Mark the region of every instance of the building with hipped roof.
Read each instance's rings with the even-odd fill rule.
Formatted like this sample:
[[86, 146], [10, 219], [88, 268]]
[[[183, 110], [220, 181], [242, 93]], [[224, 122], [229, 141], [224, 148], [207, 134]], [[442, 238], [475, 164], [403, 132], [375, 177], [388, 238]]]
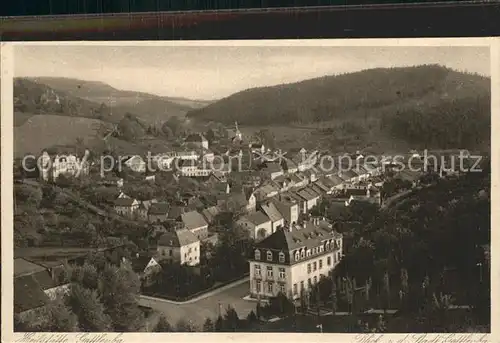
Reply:
[[261, 211], [257, 211], [243, 216], [237, 221], [238, 226], [239, 225], [248, 231], [251, 238], [257, 241], [263, 239], [271, 234], [272, 234], [272, 223], [269, 217]]
[[320, 218], [313, 218], [302, 225], [295, 225], [278, 230], [257, 244], [252, 257], [249, 259], [250, 265], [250, 295], [255, 298], [267, 298], [275, 296], [281, 293], [296, 299], [300, 297], [300, 293], [309, 289], [323, 276], [325, 276], [338, 265], [342, 257], [342, 235], [334, 230], [333, 226], [328, 222]]
[[61, 277], [60, 269], [56, 267], [48, 268], [44, 266], [22, 258], [14, 258], [14, 314], [18, 315], [22, 320], [36, 321], [40, 310], [41, 310], [59, 295], [69, 292], [69, 283]]
[[200, 241], [189, 229], [180, 229], [176, 230], [173, 230], [166, 233], [161, 236], [158, 241], [157, 253], [161, 260], [182, 265], [195, 266], [200, 263]]
[[157, 202], [151, 204], [148, 210], [148, 221], [151, 223], [166, 222], [168, 219], [168, 215], [170, 210], [170, 206], [168, 203], [162, 202]]
[[196, 211], [191, 211], [182, 214], [181, 219], [186, 229], [187, 229], [196, 236], [200, 240], [205, 240], [208, 236], [208, 224], [202, 214]]

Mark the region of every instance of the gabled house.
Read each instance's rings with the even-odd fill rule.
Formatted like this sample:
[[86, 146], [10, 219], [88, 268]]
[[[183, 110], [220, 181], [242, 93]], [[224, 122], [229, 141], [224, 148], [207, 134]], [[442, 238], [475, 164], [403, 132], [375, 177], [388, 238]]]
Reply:
[[149, 208], [148, 213], [148, 219], [150, 223], [166, 222], [168, 219], [168, 215], [170, 210], [170, 206], [168, 203], [162, 202], [158, 202], [156, 203], [152, 203]]
[[294, 192], [295, 194], [301, 198], [304, 204], [305, 213], [309, 212], [312, 208], [318, 204], [320, 198], [319, 194], [318, 194], [311, 189], [307, 187], [305, 187]]
[[282, 192], [286, 191], [291, 188], [295, 186], [295, 185], [290, 177], [283, 175], [281, 175], [273, 180], [273, 181], [278, 187], [280, 192]]
[[146, 171], [146, 163], [142, 157], [138, 155], [134, 155], [127, 158], [123, 160], [124, 165], [128, 168], [134, 172], [139, 173], [145, 173]]
[[200, 263], [200, 241], [189, 229], [179, 229], [163, 234], [159, 239], [157, 248], [158, 254], [162, 260], [182, 265], [195, 266]]
[[243, 192], [245, 196], [245, 207], [246, 211], [250, 213], [255, 211], [256, 210], [256, 206], [257, 200], [254, 191], [253, 187], [243, 187]]
[[261, 211], [257, 211], [241, 217], [237, 222], [237, 224], [249, 231], [249, 236], [256, 240], [262, 240], [273, 232], [273, 228], [271, 220]]
[[137, 211], [137, 215], [139, 220], [147, 221], [148, 219], [148, 212], [152, 204], [156, 203], [158, 201], [154, 199], [153, 199], [151, 200], [140, 201], [139, 207]]
[[339, 175], [342, 179], [349, 183], [354, 183], [359, 179], [359, 175], [354, 171], [350, 169], [342, 172], [341, 175]]
[[317, 172], [311, 169], [308, 169], [301, 172], [302, 175], [308, 179], [308, 183], [310, 183], [314, 182], [318, 179], [318, 175]]
[[136, 215], [140, 204], [138, 200], [132, 198], [121, 193], [118, 198], [114, 201], [114, 209], [117, 214], [130, 218], [134, 218]]
[[284, 174], [284, 172], [282, 168], [280, 163], [276, 162], [267, 162], [262, 170], [261, 170], [263, 174], [268, 175], [266, 176], [272, 180]]
[[257, 202], [262, 201], [264, 201], [278, 194], [279, 193], [279, 189], [275, 186], [269, 183], [266, 183], [260, 187], [255, 190], [255, 194], [256, 200]]
[[272, 201], [266, 201], [260, 205], [260, 210], [271, 220], [271, 224], [272, 232], [274, 232], [279, 228], [284, 226], [285, 222], [284, 223], [284, 218], [281, 214], [280, 212]]
[[129, 262], [133, 271], [138, 275], [144, 285], [150, 285], [152, 281], [151, 278], [154, 274], [162, 270], [162, 267], [160, 263], [161, 259], [160, 256], [143, 255], [137, 254], [136, 256], [129, 259]]
[[329, 190], [328, 187], [327, 187], [318, 180], [313, 183], [311, 183], [308, 187], [319, 195], [320, 195], [320, 200], [324, 195], [328, 194]]
[[190, 211], [181, 215], [181, 219], [185, 227], [196, 236], [199, 240], [203, 240], [208, 237], [208, 224], [203, 215], [196, 211]]
[[301, 173], [293, 173], [295, 174], [290, 174], [289, 177], [293, 185], [293, 187], [299, 188], [304, 187], [309, 183], [309, 179], [304, 175]]
[[299, 214], [305, 214], [308, 212], [307, 203], [303, 198], [296, 193], [296, 190], [292, 190], [281, 194], [282, 198], [284, 197], [288, 197], [296, 202], [298, 206], [299, 212]]
[[171, 206], [168, 212], [167, 219], [170, 221], [178, 222], [182, 222], [181, 216], [186, 212], [186, 208], [187, 207], [176, 204], [178, 205], [175, 205]]
[[297, 223], [299, 218], [300, 210], [299, 204], [297, 200], [292, 197], [288, 193], [284, 193], [276, 196], [271, 199], [273, 203], [283, 217], [285, 222], [285, 226], [288, 225], [292, 225]]
[[202, 210], [202, 214], [208, 224], [210, 225], [214, 224], [216, 217], [220, 212], [219, 208], [216, 206], [212, 206]]
[[[325, 192], [328, 194], [332, 194], [337, 188], [338, 187], [342, 188], [342, 184], [341, 182], [337, 183], [332, 179], [326, 176], [324, 176], [319, 179], [319, 180], [324, 187], [325, 187], [327, 191]], [[339, 177], [340, 181], [343, 181], [340, 179]]]

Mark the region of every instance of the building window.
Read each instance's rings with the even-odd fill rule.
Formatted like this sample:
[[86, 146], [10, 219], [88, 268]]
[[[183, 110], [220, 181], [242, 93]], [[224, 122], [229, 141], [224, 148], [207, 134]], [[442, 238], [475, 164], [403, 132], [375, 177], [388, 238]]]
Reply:
[[338, 262], [337, 261], [337, 260], [336, 256], [337, 258], [336, 254], [333, 255], [334, 259], [334, 263]]
[[285, 261], [285, 254], [282, 252], [280, 252], [279, 255], [279, 261], [280, 263], [284, 263]]
[[317, 269], [317, 262], [313, 262], [313, 271], [316, 271]]
[[173, 255], [173, 251], [171, 248], [169, 251], [169, 256], [172, 256]]
[[293, 294], [296, 295], [298, 294], [298, 287], [296, 283], [293, 285]]
[[282, 294], [286, 294], [286, 290], [285, 285], [281, 284], [280, 287], [280, 291]]
[[273, 277], [273, 267], [269, 266], [267, 268], [267, 276], [269, 277]]
[[319, 269], [322, 269], [323, 264], [323, 260], [321, 258], [319, 261]]
[[255, 265], [254, 269], [255, 271], [255, 275], [257, 276], [261, 276], [261, 269], [260, 265]]
[[273, 285], [270, 281], [267, 285], [268, 287], [268, 293], [273, 293]]
[[298, 261], [300, 259], [300, 255], [298, 251], [295, 253], [295, 261]]
[[324, 250], [324, 246], [323, 245], [319, 247], [319, 250], [321, 254]]
[[337, 254], [337, 259], [339, 262], [341, 258], [341, 254], [339, 251]]
[[259, 293], [261, 292], [261, 282], [262, 281], [258, 280], [256, 282], [256, 292]]
[[311, 273], [311, 264], [309, 264], [311, 263], [307, 264], [307, 272], [310, 273]]
[[286, 278], [285, 277], [285, 268], [279, 268], [279, 277], [282, 279]]
[[327, 265], [330, 266], [331, 264], [331, 258], [329, 255], [327, 258]]
[[313, 280], [314, 278], [314, 284], [317, 284], [317, 276], [314, 276]]
[[267, 261], [272, 261], [273, 257], [272, 253], [271, 251], [267, 251]]
[[304, 248], [301, 252], [301, 257], [304, 258], [305, 256], [305, 252]]
[[308, 285], [310, 288], [312, 284], [311, 279], [312, 278], [308, 278]]
[[307, 256], [308, 258], [311, 254], [311, 250], [307, 250]]
[[304, 286], [304, 281], [301, 281], [300, 283], [301, 293], [302, 293], [305, 287]]
[[260, 252], [259, 250], [255, 250], [255, 260], [260, 260], [261, 256], [260, 257]]

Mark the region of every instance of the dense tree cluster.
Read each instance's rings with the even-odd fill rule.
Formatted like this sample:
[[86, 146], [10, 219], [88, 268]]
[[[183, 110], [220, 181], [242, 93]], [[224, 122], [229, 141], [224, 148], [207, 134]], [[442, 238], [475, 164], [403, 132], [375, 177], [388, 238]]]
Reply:
[[[140, 330], [143, 325], [143, 314], [137, 305], [137, 298], [140, 288], [140, 282], [138, 277], [128, 266], [110, 263], [103, 254], [92, 258], [82, 265], [66, 266], [65, 273], [60, 276], [70, 283], [68, 293], [60, 293], [43, 311], [42, 319], [33, 327], [32, 323], [22, 321], [16, 318], [15, 329], [25, 331], [70, 332], [76, 331], [95, 332], [116, 331], [121, 332], [128, 331], [132, 332]], [[95, 258], [100, 258], [101, 264]]]

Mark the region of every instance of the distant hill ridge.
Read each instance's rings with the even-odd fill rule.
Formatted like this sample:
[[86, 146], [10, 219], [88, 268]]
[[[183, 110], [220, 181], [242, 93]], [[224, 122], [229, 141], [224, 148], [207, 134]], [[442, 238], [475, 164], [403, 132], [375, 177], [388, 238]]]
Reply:
[[34, 78], [14, 78], [14, 110], [19, 113], [42, 114], [51, 114], [99, 119], [110, 122], [119, 123], [127, 113], [133, 114], [146, 124], [159, 124], [174, 116], [184, 117], [189, 110], [203, 106], [207, 102], [178, 98], [168, 98], [140, 92], [118, 90], [107, 84], [97, 81], [85, 81], [67, 78], [38, 77]]
[[229, 124], [235, 121], [243, 125], [279, 125], [324, 123], [323, 128], [340, 123], [347, 127], [357, 126], [362, 131], [376, 131], [375, 136], [380, 134], [404, 140], [416, 146], [447, 147], [457, 145], [464, 146], [488, 145], [490, 140], [490, 79], [480, 75], [460, 72], [437, 65], [423, 65], [412, 67], [384, 68], [370, 69], [357, 72], [316, 78], [289, 84], [249, 89], [234, 94], [200, 109], [194, 109], [187, 114], [188, 118], [203, 121], [211, 121]]
[[490, 79], [479, 75], [462, 73], [437, 65], [424, 65], [413, 67], [367, 69], [358, 72], [321, 77], [288, 84], [248, 89], [229, 96], [200, 109], [191, 110], [186, 116], [193, 119], [232, 123], [236, 120], [244, 125], [261, 124], [308, 123], [325, 121], [349, 116], [351, 111], [362, 109], [368, 110], [389, 105], [404, 103], [411, 100], [423, 100], [428, 97], [437, 99], [440, 95], [452, 98], [469, 96], [486, 95], [490, 92]]
[[202, 107], [210, 103], [210, 101], [195, 99], [191, 99], [176, 97], [161, 96], [144, 92], [125, 90], [120, 90], [115, 88], [110, 85], [100, 81], [90, 81], [70, 78], [54, 77], [34, 77], [29, 79], [35, 82], [49, 86], [55, 90], [62, 91], [75, 96], [96, 102], [100, 102], [111, 99], [113, 103], [110, 105], [125, 105], [136, 104], [142, 101], [149, 100], [154, 100], [161, 101], [177, 105], [181, 108], [187, 110]]

